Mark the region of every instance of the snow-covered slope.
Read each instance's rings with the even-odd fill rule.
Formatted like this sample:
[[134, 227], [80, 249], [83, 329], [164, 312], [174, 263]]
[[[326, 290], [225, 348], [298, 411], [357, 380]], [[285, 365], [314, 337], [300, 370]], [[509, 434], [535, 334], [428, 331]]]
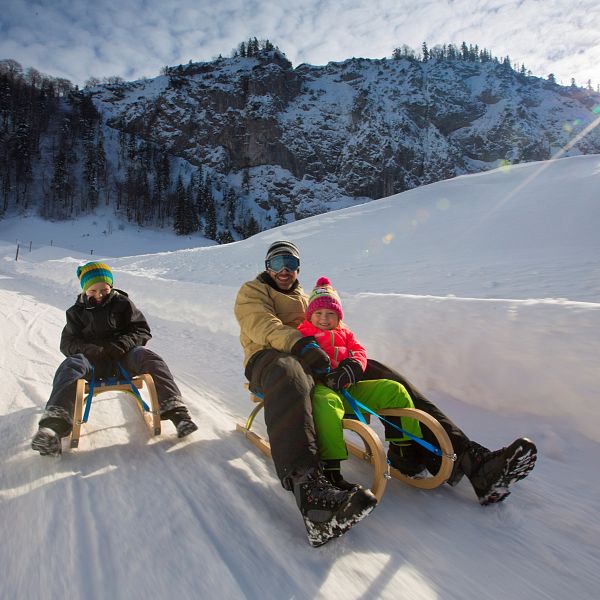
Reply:
[[[600, 488], [595, 465], [599, 459], [600, 317], [599, 156], [587, 156], [461, 177], [382, 200], [297, 222], [231, 245], [181, 249], [182, 239], [155, 232], [151, 238], [116, 227], [106, 234], [102, 215], [78, 228], [31, 219], [0, 221], [0, 359], [4, 392], [0, 401], [0, 553], [2, 598], [168, 598], [311, 598], [535, 599], [594, 596], [599, 584], [600, 528], [594, 518]], [[301, 281], [309, 290], [319, 275], [327, 275], [341, 293], [347, 318], [373, 356], [400, 370], [440, 405], [471, 437], [493, 448], [526, 434], [537, 442], [540, 454], [536, 468], [504, 504], [480, 508], [467, 481], [425, 493], [391, 481], [378, 509], [345, 537], [316, 550], [309, 547], [293, 497], [278, 482], [271, 464], [233, 430], [249, 411], [232, 306], [239, 285], [260, 270], [267, 244], [282, 237], [294, 240], [302, 251]], [[113, 266], [117, 285], [128, 291], [150, 321], [155, 336], [149, 344], [168, 361], [201, 429], [181, 442], [168, 422], [161, 437], [149, 440], [134, 407], [123, 397], [100, 396], [95, 402], [78, 451], [66, 451], [61, 459], [45, 459], [30, 451], [29, 444], [61, 356], [57, 348], [65, 310], [77, 294], [76, 265], [90, 258], [90, 250]], [[347, 478], [368, 482], [368, 468], [352, 459], [345, 468]], [[19, 261], [15, 261], [15, 240], [20, 240]]]

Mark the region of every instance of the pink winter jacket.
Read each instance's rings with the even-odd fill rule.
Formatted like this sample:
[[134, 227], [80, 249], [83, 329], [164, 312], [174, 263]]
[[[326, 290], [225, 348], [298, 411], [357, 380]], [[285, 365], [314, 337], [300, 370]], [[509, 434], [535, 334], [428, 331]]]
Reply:
[[367, 354], [365, 349], [357, 340], [353, 332], [349, 329], [340, 321], [336, 329], [324, 331], [319, 329], [305, 319], [297, 328], [305, 336], [314, 336], [318, 344], [328, 355], [331, 361], [332, 368], [336, 368], [343, 359], [348, 358], [352, 358], [358, 361], [364, 371], [367, 365]]

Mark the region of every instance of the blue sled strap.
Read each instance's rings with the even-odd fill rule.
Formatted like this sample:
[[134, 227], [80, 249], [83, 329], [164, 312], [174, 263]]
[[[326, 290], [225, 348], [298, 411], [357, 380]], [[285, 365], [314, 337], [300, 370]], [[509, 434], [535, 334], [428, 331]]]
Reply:
[[345, 389], [341, 390], [341, 392], [352, 408], [356, 416], [361, 422], [366, 423], [366, 421], [361, 411], [362, 410], [375, 416], [383, 422], [389, 425], [403, 434], [416, 442], [429, 451], [437, 456], [442, 457], [443, 453], [440, 449], [423, 439], [419, 438], [404, 430], [404, 429], [380, 415], [356, 399]]
[[83, 423], [87, 423], [89, 416], [92, 401], [94, 393], [95, 383], [94, 367], [92, 365], [92, 370], [91, 379], [88, 385], [88, 395], [85, 400], [85, 407], [84, 414], [82, 420]]
[[130, 385], [133, 394], [136, 398], [145, 412], [150, 412], [150, 409], [143, 399], [138, 389], [125, 369], [119, 362], [118, 365], [119, 369], [126, 383]]

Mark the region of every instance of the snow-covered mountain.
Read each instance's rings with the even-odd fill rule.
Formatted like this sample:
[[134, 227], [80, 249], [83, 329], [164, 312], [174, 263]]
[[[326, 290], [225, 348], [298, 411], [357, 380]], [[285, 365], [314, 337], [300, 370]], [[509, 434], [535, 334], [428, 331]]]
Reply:
[[[600, 111], [600, 95], [595, 92], [561, 86], [536, 77], [527, 77], [500, 63], [434, 59], [426, 62], [413, 59], [353, 59], [320, 67], [303, 64], [296, 68], [274, 51], [250, 58], [221, 58], [210, 63], [195, 63], [175, 69], [159, 79], [107, 87], [94, 94], [95, 104], [112, 125], [158, 142], [194, 164], [211, 166], [218, 172], [238, 171], [276, 164], [298, 180], [306, 176], [315, 181], [335, 180], [342, 191], [351, 196], [381, 197], [454, 175], [492, 168], [504, 161], [510, 163], [550, 158], [571, 140], [574, 130], [584, 128]], [[600, 136], [594, 134], [579, 145], [576, 153], [589, 153], [598, 148]]]
[[[76, 222], [52, 223], [35, 218], [0, 220], [0, 363], [3, 391], [0, 400], [0, 597], [60, 599], [202, 598], [293, 599], [539, 600], [596, 597], [599, 586], [600, 527], [597, 518], [600, 404], [600, 270], [599, 201], [600, 155], [521, 165], [444, 181], [370, 203], [302, 220], [229, 245], [181, 249], [182, 237], [117, 223], [110, 210]], [[328, 276], [341, 294], [346, 318], [372, 356], [397, 368], [446, 411], [471, 437], [494, 449], [526, 434], [539, 445], [538, 465], [503, 504], [480, 507], [468, 482], [422, 492], [392, 480], [376, 510], [345, 536], [318, 549], [310, 548], [294, 498], [280, 486], [271, 463], [233, 429], [252, 408], [243, 384], [242, 357], [232, 310], [236, 291], [261, 268], [268, 244], [284, 237], [298, 243], [302, 256], [300, 279], [308, 290], [322, 274]], [[125, 398], [101, 396], [94, 403], [77, 452], [66, 450], [59, 460], [41, 458], [28, 447], [61, 357], [58, 347], [65, 311], [77, 294], [76, 266], [90, 258], [90, 251], [113, 266], [117, 285], [127, 290], [148, 318], [154, 334], [149, 347], [166, 357], [200, 430], [181, 442], [168, 422], [161, 436], [150, 440], [134, 406]], [[369, 482], [369, 468], [353, 458], [343, 468], [347, 479]], [[15, 239], [22, 245], [15, 261]], [[260, 417], [255, 428], [265, 432]]]
[[[170, 225], [177, 216], [176, 204], [188, 202], [200, 219], [202, 232], [213, 239], [237, 239], [271, 227], [335, 209], [358, 204], [454, 176], [488, 170], [506, 164], [600, 152], [600, 130], [596, 128], [579, 138], [581, 133], [600, 117], [600, 93], [561, 85], [514, 70], [508, 63], [488, 59], [432, 58], [425, 62], [410, 56], [376, 60], [355, 58], [322, 66], [300, 65], [294, 68], [281, 52], [272, 49], [252, 56], [238, 56], [166, 68], [165, 74], [153, 79], [100, 85], [63, 101], [31, 171], [32, 183], [20, 193], [31, 195], [29, 206], [54, 195], [60, 212], [84, 213], [99, 204], [109, 203], [129, 219], [140, 224]], [[55, 158], [66, 115], [74, 112], [68, 131], [81, 130], [82, 141], [65, 149], [65, 160], [58, 165]], [[67, 167], [63, 163], [79, 166], [71, 179], [54, 175]], [[94, 127], [89, 98], [100, 115], [102, 126]], [[3, 185], [9, 198], [15, 192]]]

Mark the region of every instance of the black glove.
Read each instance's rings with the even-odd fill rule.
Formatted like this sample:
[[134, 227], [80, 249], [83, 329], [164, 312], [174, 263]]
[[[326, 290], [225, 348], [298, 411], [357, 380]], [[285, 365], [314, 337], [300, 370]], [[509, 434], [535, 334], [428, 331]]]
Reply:
[[298, 357], [303, 367], [317, 376], [323, 376], [330, 370], [330, 361], [329, 357], [318, 345], [314, 337], [310, 336], [302, 338], [293, 345], [291, 352]]
[[86, 357], [92, 364], [96, 365], [106, 358], [103, 347], [95, 344], [86, 344], [83, 350], [83, 353]]
[[339, 391], [350, 385], [355, 383], [361, 379], [363, 375], [363, 370], [361, 364], [356, 359], [346, 358], [340, 362], [339, 366], [330, 372], [325, 378], [325, 385], [335, 391]]
[[125, 352], [117, 343], [111, 342], [104, 346], [104, 354], [111, 359], [115, 361], [119, 361], [125, 353]]

